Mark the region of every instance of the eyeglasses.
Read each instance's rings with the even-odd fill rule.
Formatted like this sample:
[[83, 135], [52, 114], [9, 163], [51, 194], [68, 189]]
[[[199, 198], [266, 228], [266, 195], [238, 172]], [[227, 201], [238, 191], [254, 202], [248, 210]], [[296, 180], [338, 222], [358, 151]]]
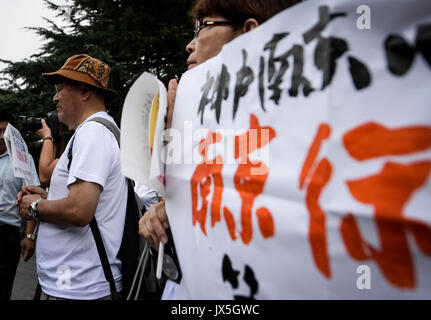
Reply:
[[64, 86], [68, 85], [74, 87], [72, 86], [77, 86], [83, 83], [81, 83], [74, 81], [66, 81], [64, 82], [59, 82], [55, 84], [55, 89], [57, 93], [63, 89], [64, 87]]
[[234, 22], [230, 20], [221, 20], [217, 21], [211, 20], [207, 20], [203, 21], [202, 19], [196, 19], [195, 21], [194, 38], [197, 38], [200, 31], [204, 28], [208, 26], [226, 24], [234, 24]]

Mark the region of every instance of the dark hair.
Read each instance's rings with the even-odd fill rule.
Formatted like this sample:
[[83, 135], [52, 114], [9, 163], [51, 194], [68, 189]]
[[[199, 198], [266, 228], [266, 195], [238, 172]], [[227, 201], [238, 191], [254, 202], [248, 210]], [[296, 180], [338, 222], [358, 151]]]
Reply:
[[255, 18], [259, 24], [261, 24], [276, 14], [293, 5], [303, 1], [301, 0], [197, 0], [192, 10], [193, 19], [201, 19], [206, 16], [219, 15], [225, 18], [241, 24], [249, 18]]
[[0, 122], [4, 122], [6, 121], [10, 123], [14, 122], [13, 121], [13, 118], [11, 114], [9, 112], [5, 111], [1, 111], [0, 114]]

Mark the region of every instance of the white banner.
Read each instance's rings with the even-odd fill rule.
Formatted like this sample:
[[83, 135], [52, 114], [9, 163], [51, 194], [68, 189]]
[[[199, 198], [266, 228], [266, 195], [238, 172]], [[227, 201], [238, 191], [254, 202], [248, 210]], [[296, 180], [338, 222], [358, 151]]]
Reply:
[[5, 130], [4, 137], [5, 142], [9, 155], [12, 165], [14, 176], [25, 179], [25, 181], [31, 181], [33, 176], [32, 173], [32, 168], [30, 155], [29, 155], [27, 146], [19, 131], [13, 126], [9, 123]]
[[353, 299], [400, 298], [404, 299], [431, 298], [431, 105], [431, 39], [431, 2], [427, 0], [382, 0], [378, 1], [334, 0], [305, 1], [281, 13], [261, 26], [226, 45], [218, 56], [184, 74], [179, 85], [173, 119], [175, 145], [167, 166], [167, 211], [183, 273], [183, 280], [176, 298], [209, 299]]

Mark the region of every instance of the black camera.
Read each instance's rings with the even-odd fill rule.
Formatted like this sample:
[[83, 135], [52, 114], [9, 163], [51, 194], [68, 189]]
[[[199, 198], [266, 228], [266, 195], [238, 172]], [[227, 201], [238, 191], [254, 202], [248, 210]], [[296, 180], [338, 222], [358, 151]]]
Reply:
[[57, 111], [55, 110], [47, 113], [46, 118], [20, 116], [22, 128], [24, 132], [34, 132], [42, 128], [41, 120], [44, 119], [46, 123], [51, 130], [52, 136], [54, 141], [58, 141], [61, 137], [62, 132], [62, 128], [58, 118]]

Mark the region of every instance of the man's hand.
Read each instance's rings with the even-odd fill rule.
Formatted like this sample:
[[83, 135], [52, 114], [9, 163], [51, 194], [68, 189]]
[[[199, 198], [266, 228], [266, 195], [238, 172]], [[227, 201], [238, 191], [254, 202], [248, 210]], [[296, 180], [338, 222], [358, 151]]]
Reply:
[[[69, 193], [66, 198], [55, 200], [44, 200], [40, 201], [37, 207], [38, 217], [42, 221], [64, 226], [77, 226], [81, 227], [86, 226], [90, 223], [93, 218], [96, 211], [100, 195], [102, 188], [99, 184], [90, 182], [83, 181], [79, 179], [69, 186]], [[29, 219], [28, 213], [28, 209], [32, 202], [40, 198], [45, 198], [47, 192], [43, 193], [41, 188], [27, 188], [17, 200], [20, 204], [19, 209], [21, 217], [25, 219]], [[37, 194], [23, 195], [24, 193], [31, 191], [37, 192]]]
[[41, 138], [52, 137], [52, 133], [50, 128], [49, 127], [46, 123], [44, 119], [41, 120], [42, 128], [36, 131], [36, 134]]
[[20, 189], [22, 190], [17, 194], [16, 201], [16, 206], [19, 206], [24, 196], [29, 195], [38, 195], [44, 199], [46, 199], [48, 195], [48, 194], [43, 188], [35, 186], [24, 186]]
[[139, 234], [146, 238], [152, 247], [156, 250], [158, 250], [160, 241], [166, 244], [168, 240], [168, 237], [165, 230], [169, 228], [169, 224], [165, 209], [165, 203], [163, 199], [162, 201], [157, 204], [151, 206], [149, 210], [142, 217], [139, 222]]
[[32, 220], [32, 216], [31, 218], [28, 214], [28, 210], [30, 206], [34, 201], [35, 201], [42, 197], [38, 194], [33, 194], [29, 195], [23, 195], [19, 205], [19, 211], [21, 218], [25, 219], [26, 220]]
[[25, 262], [26, 262], [33, 256], [35, 249], [35, 241], [27, 238], [24, 238], [21, 243], [21, 254], [23, 257]]

